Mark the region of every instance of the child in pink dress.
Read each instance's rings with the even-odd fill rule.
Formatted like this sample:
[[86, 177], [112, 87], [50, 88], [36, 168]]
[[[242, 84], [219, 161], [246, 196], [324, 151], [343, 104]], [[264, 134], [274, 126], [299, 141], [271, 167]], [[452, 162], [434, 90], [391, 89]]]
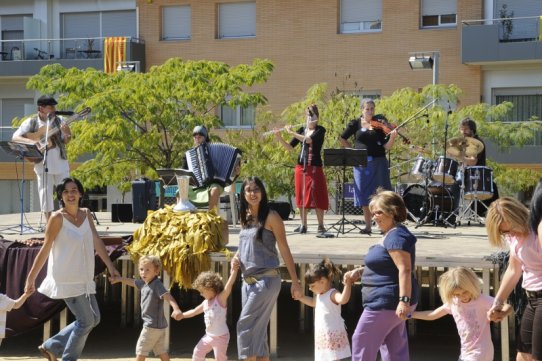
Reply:
[[194, 349], [192, 359], [196, 361], [204, 361], [207, 354], [212, 350], [217, 361], [227, 361], [227, 350], [230, 336], [228, 327], [226, 322], [227, 304], [227, 300], [230, 295], [237, 276], [239, 265], [239, 260], [234, 257], [231, 262], [231, 272], [225, 286], [219, 274], [209, 271], [200, 273], [193, 284], [193, 288], [199, 291], [204, 300], [199, 306], [183, 313], [183, 318], [189, 318], [200, 315], [203, 311], [206, 328], [206, 333], [200, 340]]
[[[460, 361], [493, 361], [494, 350], [490, 332], [490, 322], [487, 315], [493, 304], [493, 297], [481, 294], [481, 282], [472, 270], [464, 267], [458, 267], [447, 271], [439, 279], [439, 292], [444, 304], [435, 310], [429, 311], [415, 311], [411, 317], [424, 320], [433, 320], [438, 319], [448, 314], [452, 315], [457, 327], [461, 342], [461, 348]], [[500, 312], [501, 319], [511, 313], [512, 309], [510, 305], [505, 305]]]
[[308, 306], [315, 308], [315, 319], [314, 323], [315, 333], [315, 361], [319, 361], [340, 360], [351, 356], [351, 351], [349, 342], [343, 319], [341, 315], [341, 305], [348, 302], [351, 294], [352, 282], [349, 277], [344, 279], [344, 288], [342, 293], [331, 287], [335, 276], [340, 275], [340, 271], [328, 258], [324, 258], [319, 264], [313, 265], [308, 269], [305, 275], [305, 280], [315, 297], [304, 296], [297, 299], [301, 302]]

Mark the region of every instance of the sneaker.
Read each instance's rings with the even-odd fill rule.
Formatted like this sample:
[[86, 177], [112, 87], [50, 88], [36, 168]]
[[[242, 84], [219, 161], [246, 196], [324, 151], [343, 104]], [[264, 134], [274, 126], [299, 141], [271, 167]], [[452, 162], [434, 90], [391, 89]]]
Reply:
[[302, 225], [298, 226], [295, 230], [294, 228], [294, 232], [303, 234], [306, 233], [307, 233], [307, 227]]
[[323, 225], [319, 225], [318, 228], [318, 233], [325, 233], [327, 231], [325, 227]]
[[371, 235], [372, 233], [371, 229], [363, 228], [365, 229], [360, 230], [361, 235], [362, 234]]
[[45, 346], [41, 345], [37, 347], [39, 348], [38, 349], [43, 357], [44, 357], [49, 361], [57, 361], [57, 359], [55, 355], [44, 347]]

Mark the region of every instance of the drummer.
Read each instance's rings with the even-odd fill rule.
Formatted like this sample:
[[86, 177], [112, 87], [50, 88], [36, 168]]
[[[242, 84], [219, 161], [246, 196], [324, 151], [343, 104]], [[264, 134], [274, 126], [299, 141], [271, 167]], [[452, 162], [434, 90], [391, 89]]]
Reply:
[[[463, 162], [466, 167], [475, 166], [486, 166], [486, 150], [485, 144], [481, 138], [477, 134], [477, 126], [475, 121], [467, 117], [462, 120], [459, 124], [459, 131], [462, 136], [466, 138], [472, 137], [481, 143], [483, 147], [476, 155], [471, 155], [463, 154], [462, 159], [457, 159]], [[452, 188], [452, 192], [454, 199], [454, 210], [459, 205], [460, 189], [460, 182], [457, 182]], [[499, 198], [497, 186], [495, 182], [493, 182], [493, 197], [482, 201], [487, 207], [495, 200]], [[486, 207], [478, 207], [478, 215], [484, 217], [486, 211]]]
[[465, 118], [460, 122], [459, 127], [459, 131], [464, 138], [471, 137], [477, 140], [482, 143], [483, 147], [481, 151], [475, 156], [470, 156], [464, 155], [463, 162], [465, 166], [486, 166], [486, 157], [485, 144], [481, 138], [477, 134], [477, 127], [475, 121], [469, 118]]

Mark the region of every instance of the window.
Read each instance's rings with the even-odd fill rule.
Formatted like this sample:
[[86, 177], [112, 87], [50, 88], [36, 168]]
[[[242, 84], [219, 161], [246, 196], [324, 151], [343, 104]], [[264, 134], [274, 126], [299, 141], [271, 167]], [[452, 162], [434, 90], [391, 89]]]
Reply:
[[[511, 122], [520, 121], [527, 121], [533, 117], [537, 117], [538, 121], [542, 119], [542, 88], [525, 88], [519, 89], [509, 88], [493, 89], [494, 97], [494, 104], [500, 104], [506, 101], [510, 102], [514, 105], [505, 121]], [[537, 146], [542, 145], [542, 132], [536, 132], [532, 144]]]
[[90, 45], [95, 50], [102, 50], [102, 40], [97, 40], [92, 42], [86, 39], [103, 37], [116, 36], [137, 37], [136, 20], [136, 14], [135, 10], [125, 10], [121, 11], [85, 12], [71, 13], [61, 13], [61, 38], [68, 38], [81, 39], [79, 40], [66, 40], [63, 45], [64, 49], [63, 54], [66, 49], [78, 49], [83, 50], [88, 49]]
[[17, 51], [21, 51], [23, 49], [23, 45], [22, 41], [16, 41], [24, 38], [23, 24], [23, 20], [25, 16], [32, 17], [32, 13], [27, 15], [6, 15], [0, 16], [1, 28], [1, 34], [3, 42], [1, 50], [6, 54], [2, 54], [2, 60], [13, 60], [12, 54]]
[[382, 2], [379, 0], [375, 1], [365, 0], [340, 0], [340, 33], [357, 33], [381, 31], [382, 27], [381, 19], [382, 17]]
[[230, 127], [252, 127], [255, 125], [256, 111], [256, 107], [252, 105], [245, 107], [237, 106], [233, 108], [227, 105], [222, 105], [220, 109], [220, 115], [225, 127], [227, 128]]
[[178, 6], [164, 6], [162, 9], [162, 29], [161, 40], [191, 39], [191, 5], [180, 5]]
[[24, 98], [15, 98], [13, 99], [2, 99], [0, 103], [1, 105], [1, 117], [0, 136], [0, 140], [6, 141], [10, 140], [15, 130], [12, 126], [12, 120], [16, 117], [20, 118], [24, 116], [30, 114], [25, 114], [25, 104], [28, 109], [34, 109], [33, 105], [35, 101], [31, 98], [28, 99]]
[[457, 0], [422, 0], [422, 14], [421, 25], [423, 28], [430, 27], [443, 27], [456, 26], [457, 20]]
[[352, 91], [344, 91], [347, 93], [353, 96], [358, 97], [360, 101], [365, 98], [369, 98], [375, 100], [379, 99], [381, 97], [380, 95], [380, 91], [376, 90], [356, 90]]
[[256, 2], [244, 2], [242, 3], [222, 3], [218, 5], [218, 38], [222, 39], [227, 38], [231, 38], [256, 37]]

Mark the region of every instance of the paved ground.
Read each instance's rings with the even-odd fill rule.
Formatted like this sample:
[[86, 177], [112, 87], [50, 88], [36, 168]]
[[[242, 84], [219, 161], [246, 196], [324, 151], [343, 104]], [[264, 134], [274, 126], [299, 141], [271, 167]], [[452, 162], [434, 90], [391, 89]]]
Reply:
[[[453, 259], [470, 265], [497, 251], [489, 246], [484, 226], [464, 224], [455, 228], [427, 224], [415, 229], [413, 224], [408, 225], [418, 237], [417, 257], [420, 262], [439, 262]], [[316, 259], [326, 254], [332, 259], [344, 259], [361, 260], [370, 245], [379, 241], [380, 235], [362, 235], [356, 230], [330, 238], [316, 238], [316, 221], [314, 216], [309, 216], [309, 233], [303, 235], [292, 233], [299, 220], [286, 221], [289, 242], [295, 259], [310, 258]], [[136, 340], [140, 329], [138, 325], [125, 328], [120, 327], [119, 301], [112, 301], [102, 303], [102, 324], [90, 335], [82, 360], [113, 360], [118, 361], [132, 359]], [[449, 316], [444, 319], [433, 322], [417, 322], [416, 333], [410, 337], [412, 361], [424, 361], [435, 360], [448, 361], [457, 360], [459, 345], [456, 328]], [[300, 314], [298, 305], [289, 299], [287, 292], [282, 292], [278, 303], [279, 325], [278, 351], [280, 360], [312, 360], [313, 354], [312, 330], [299, 331]], [[192, 349], [204, 332], [203, 319], [197, 318], [173, 323], [171, 331], [171, 355], [173, 360], [189, 360]], [[0, 360], [27, 360], [40, 358], [35, 348], [41, 343], [41, 330], [36, 330], [27, 334], [5, 340], [0, 347]], [[140, 224], [111, 222], [111, 214], [103, 212], [96, 215], [100, 223], [97, 227], [100, 234], [123, 235], [132, 233]], [[20, 234], [20, 214], [10, 215], [0, 215], [0, 235], [10, 240], [31, 238], [42, 234]], [[342, 310], [348, 330], [352, 332], [359, 315], [361, 301], [359, 289], [355, 289], [351, 302]], [[178, 294], [174, 291], [183, 310], [200, 301], [194, 295]], [[39, 229], [39, 213], [25, 214], [24, 225]], [[237, 247], [239, 227], [230, 226], [230, 246]], [[233, 302], [234, 320], [239, 311], [239, 295], [234, 291]], [[236, 359], [236, 349], [233, 336], [229, 350], [230, 359]], [[338, 220], [339, 216], [328, 216], [326, 222], [329, 226]], [[498, 343], [496, 343], [496, 360], [500, 360]], [[359, 220], [360, 216], [350, 216], [349, 221]], [[346, 224], [345, 231], [353, 230], [353, 226]]]

